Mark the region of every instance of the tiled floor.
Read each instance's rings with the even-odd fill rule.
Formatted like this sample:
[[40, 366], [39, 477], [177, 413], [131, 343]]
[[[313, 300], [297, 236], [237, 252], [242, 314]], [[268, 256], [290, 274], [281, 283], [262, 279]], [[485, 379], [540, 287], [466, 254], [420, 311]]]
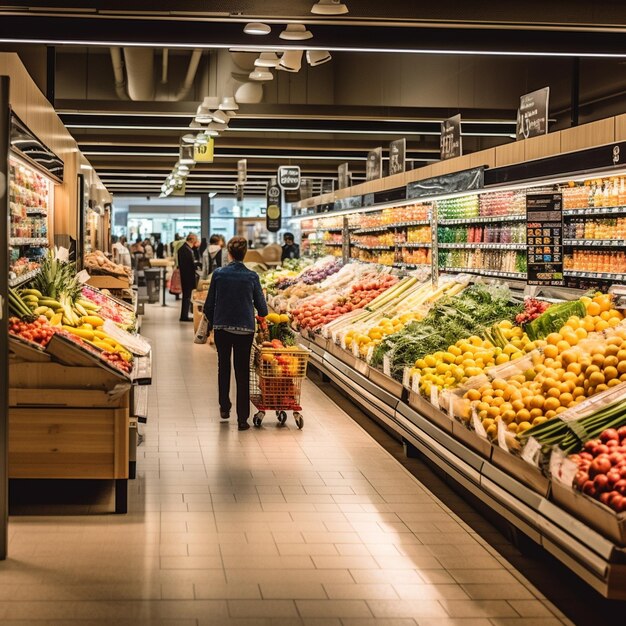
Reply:
[[309, 380], [303, 390], [305, 429], [298, 431], [292, 421], [280, 429], [269, 414], [262, 429], [239, 433], [233, 423], [219, 423], [216, 402], [216, 360], [213, 348], [193, 345], [191, 327], [178, 324], [176, 308], [149, 307], [142, 332], [153, 340], [156, 376], [150, 395], [150, 418], [139, 454], [137, 479], [130, 483], [130, 510], [127, 516], [43, 517], [12, 517], [10, 525], [10, 559], [0, 565], [0, 624], [146, 624], [267, 626], [308, 625], [341, 626], [517, 625], [547, 626], [568, 621], [503, 558], [429, 492]]

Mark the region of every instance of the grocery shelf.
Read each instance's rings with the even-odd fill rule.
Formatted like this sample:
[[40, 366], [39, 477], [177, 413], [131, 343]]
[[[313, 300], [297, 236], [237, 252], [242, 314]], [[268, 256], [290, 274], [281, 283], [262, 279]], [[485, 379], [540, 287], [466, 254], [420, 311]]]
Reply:
[[324, 227], [320, 226], [319, 228], [313, 228], [301, 229], [301, 233], [305, 234], [310, 233], [314, 233], [319, 231], [336, 232], [341, 232], [343, 231], [343, 227], [331, 227], [333, 228]]
[[439, 243], [439, 249], [478, 249], [501, 250], [526, 250], [528, 244], [522, 243], [489, 243], [477, 242], [475, 243], [465, 242], [463, 243]]
[[343, 242], [325, 242], [323, 241], [319, 243], [321, 243], [326, 246], [342, 246], [343, 244]]
[[569, 209], [564, 209], [563, 212], [564, 216], [579, 217], [584, 217], [588, 216], [592, 217], [612, 215], [626, 215], [626, 206], [617, 206], [615, 207], [593, 207]]
[[564, 277], [584, 278], [606, 280], [625, 282], [626, 280], [626, 273], [615, 273], [595, 272], [579, 271], [568, 270], [564, 271]]
[[25, 274], [20, 275], [13, 279], [9, 279], [9, 287], [14, 288], [26, 283], [33, 279], [40, 272], [39, 268], [29, 272]]
[[452, 479], [563, 563], [567, 567], [605, 597], [626, 600], [626, 591], [622, 582], [626, 573], [622, 549], [568, 512], [523, 484], [510, 472], [497, 466], [467, 446], [450, 431], [437, 424], [431, 417], [434, 411], [443, 419], [444, 414], [425, 402], [424, 410], [417, 410], [386, 390], [374, 381], [384, 377], [379, 371], [372, 377], [372, 369], [360, 362], [358, 371], [348, 364], [351, 356], [346, 352], [346, 362], [315, 344], [304, 340], [304, 344], [311, 349], [311, 364], [327, 376], [367, 413], [393, 430], [402, 438], [408, 452], [418, 452], [443, 471]]
[[26, 211], [26, 215], [30, 217], [38, 216], [39, 217], [47, 217], [48, 215], [47, 210], [45, 209], [32, 209]]
[[453, 218], [449, 219], [441, 218], [438, 221], [438, 225], [472, 224], [507, 222], [521, 222], [526, 221], [526, 214], [512, 214], [514, 215], [490, 216], [479, 216], [464, 218]]
[[626, 244], [623, 239], [563, 239], [563, 245], [575, 247], [624, 247]]
[[432, 224], [430, 220], [416, 220], [414, 221], [410, 221], [388, 224], [378, 225], [378, 226], [355, 229], [353, 234], [363, 234], [375, 232], [383, 232], [387, 230], [394, 229], [405, 228], [415, 226], [424, 226]]
[[394, 268], [403, 269], [410, 269], [431, 268], [431, 264], [414, 264], [401, 262], [399, 263], [394, 263], [393, 266]]
[[397, 247], [404, 248], [431, 248], [433, 243], [405, 242], [404, 243], [400, 243], [396, 244]]
[[49, 246], [49, 242], [47, 238], [40, 238], [18, 237], [11, 237], [9, 240], [9, 245], [15, 247], [22, 246], [45, 247]]
[[477, 274], [486, 276], [506, 278], [521, 280], [526, 280], [528, 274], [520, 272], [508, 272], [475, 268], [442, 267], [441, 271], [460, 274], [464, 273]]
[[361, 244], [355, 243], [351, 246], [359, 249], [379, 251], [387, 251], [396, 249], [394, 245], [374, 246], [369, 246]]

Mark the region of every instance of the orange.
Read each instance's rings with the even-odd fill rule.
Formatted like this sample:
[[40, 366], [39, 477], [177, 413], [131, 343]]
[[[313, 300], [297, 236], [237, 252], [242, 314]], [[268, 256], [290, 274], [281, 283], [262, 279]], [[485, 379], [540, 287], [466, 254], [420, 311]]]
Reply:
[[602, 309], [599, 303], [594, 300], [587, 305], [587, 314], [592, 316], [596, 316], [600, 314], [602, 310]]
[[544, 355], [546, 358], [553, 359], [557, 357], [559, 353], [559, 350], [556, 345], [549, 344], [551, 345], [547, 345], [544, 349]]
[[550, 344], [556, 346], [558, 342], [562, 339], [561, 335], [558, 333], [551, 333], [546, 337], [546, 341]]

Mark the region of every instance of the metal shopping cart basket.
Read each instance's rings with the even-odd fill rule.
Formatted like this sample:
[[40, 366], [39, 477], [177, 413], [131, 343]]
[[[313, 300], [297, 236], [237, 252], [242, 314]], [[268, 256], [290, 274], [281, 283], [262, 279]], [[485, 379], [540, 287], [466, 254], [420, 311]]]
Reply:
[[293, 416], [298, 428], [302, 430], [304, 423], [300, 403], [302, 382], [306, 375], [309, 355], [309, 351], [303, 348], [293, 347], [279, 349], [259, 346], [255, 344], [251, 359], [250, 392], [251, 401], [258, 411], [253, 417], [253, 426], [260, 427], [267, 411], [275, 411], [279, 424], [284, 425], [287, 419], [287, 411], [293, 411]]

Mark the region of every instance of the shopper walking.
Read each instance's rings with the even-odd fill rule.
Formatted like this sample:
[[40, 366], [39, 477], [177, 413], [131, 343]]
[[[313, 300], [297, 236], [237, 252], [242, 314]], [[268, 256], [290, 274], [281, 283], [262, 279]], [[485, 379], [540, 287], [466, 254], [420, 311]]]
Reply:
[[193, 250], [197, 243], [197, 236], [193, 233], [189, 233], [183, 245], [178, 249], [178, 268], [180, 272], [181, 285], [182, 289], [182, 300], [180, 322], [189, 322], [193, 320], [189, 317], [191, 302], [191, 295], [196, 285], [196, 262]]
[[247, 269], [243, 262], [247, 249], [247, 241], [241, 237], [234, 237], [227, 244], [229, 264], [214, 271], [204, 310], [209, 323], [209, 330], [214, 330], [214, 338], [218, 356], [218, 380], [220, 413], [221, 419], [229, 419], [231, 410], [230, 389], [231, 352], [236, 382], [236, 405], [239, 430], [249, 430], [250, 398], [249, 393], [250, 371], [250, 356], [255, 330], [255, 308], [259, 316], [266, 316], [268, 311], [258, 275]]
[[165, 247], [161, 239], [161, 235], [157, 235], [155, 239], [156, 249], [156, 258], [159, 259], [163, 259], [164, 257]]
[[154, 258], [154, 249], [152, 245], [150, 238], [146, 238], [143, 243], [144, 251], [146, 259], [150, 259]]
[[294, 236], [292, 233], [286, 232], [283, 237], [284, 243], [282, 247], [281, 262], [285, 261], [287, 259], [300, 259], [300, 249], [299, 245], [295, 243]]
[[131, 267], [131, 257], [128, 249], [125, 244], [126, 244], [126, 240], [124, 236], [121, 236], [118, 241], [117, 237], [112, 237], [113, 243], [112, 249], [113, 255], [113, 260], [117, 263], [129, 268]]
[[210, 237], [209, 244], [202, 257], [202, 278], [206, 279], [212, 274], [214, 270], [227, 264], [227, 253], [225, 248], [222, 243], [222, 238], [218, 235], [215, 234]]

